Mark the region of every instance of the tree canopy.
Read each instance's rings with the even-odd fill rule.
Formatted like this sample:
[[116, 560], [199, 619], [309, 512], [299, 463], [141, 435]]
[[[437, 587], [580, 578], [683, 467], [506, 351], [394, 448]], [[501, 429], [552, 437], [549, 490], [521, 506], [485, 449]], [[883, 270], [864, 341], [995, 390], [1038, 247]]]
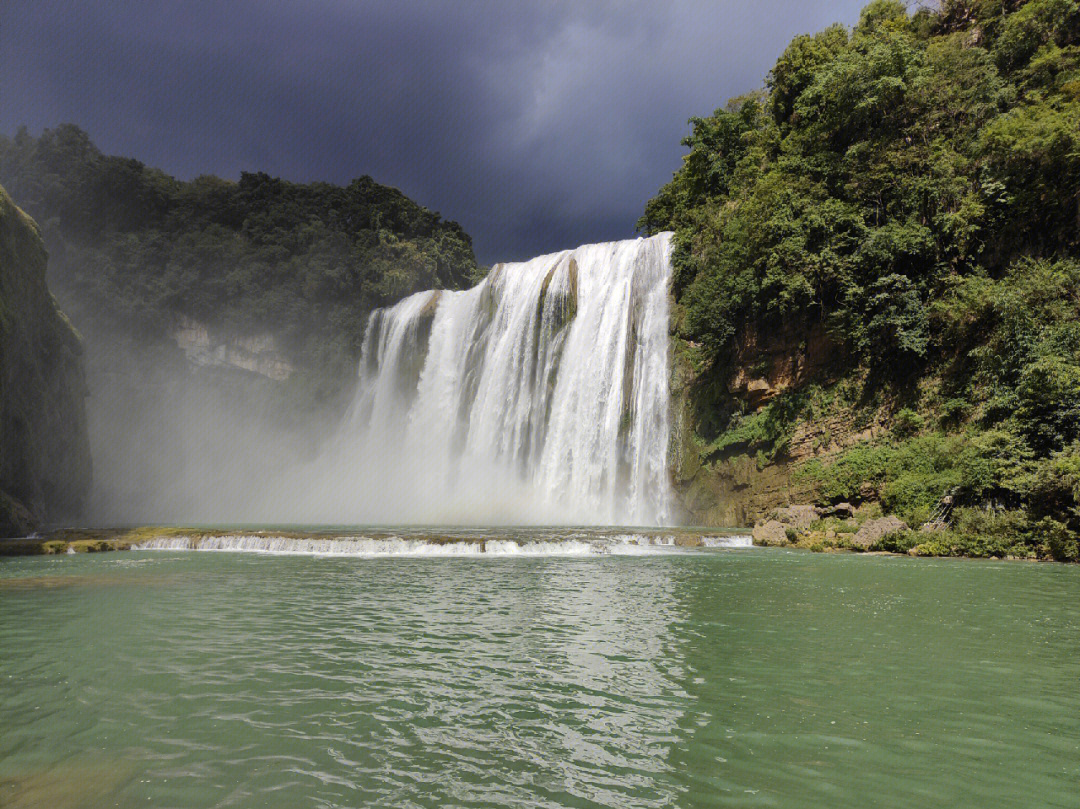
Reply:
[[33, 137], [23, 128], [12, 138], [0, 136], [0, 182], [40, 224], [50, 253], [50, 284], [80, 328], [106, 323], [147, 336], [162, 335], [177, 315], [236, 332], [270, 331], [294, 354], [312, 362], [335, 365], [356, 359], [367, 312], [424, 288], [460, 288], [474, 281], [478, 271], [470, 240], [460, 227], [365, 175], [343, 187], [324, 183], [297, 184], [260, 173], [243, 173], [236, 182], [207, 175], [183, 182], [130, 158], [103, 155], [80, 128], [66, 124]]
[[[924, 411], [926, 428], [950, 431], [1004, 429], [1019, 442], [1021, 457], [1074, 471], [1080, 419], [1080, 4], [1077, 0], [948, 0], [912, 13], [898, 0], [873, 0], [851, 31], [840, 25], [794, 39], [777, 61], [763, 90], [734, 99], [710, 116], [693, 119], [683, 165], [647, 206], [638, 227], [647, 232], [675, 230], [676, 333], [694, 350], [706, 378], [729, 376], [740, 334], [784, 321], [825, 329], [848, 369]], [[1080, 532], [1080, 492], [1074, 472], [1063, 472], [1073, 499], [1053, 517]], [[1028, 465], [1028, 478], [1009, 480], [1020, 498], [1029, 495], [1041, 472]], [[745, 432], [746, 414], [736, 407], [725, 430]], [[704, 406], [722, 409], [723, 385], [714, 383]], [[931, 387], [943, 401], [934, 403], [923, 394]]]

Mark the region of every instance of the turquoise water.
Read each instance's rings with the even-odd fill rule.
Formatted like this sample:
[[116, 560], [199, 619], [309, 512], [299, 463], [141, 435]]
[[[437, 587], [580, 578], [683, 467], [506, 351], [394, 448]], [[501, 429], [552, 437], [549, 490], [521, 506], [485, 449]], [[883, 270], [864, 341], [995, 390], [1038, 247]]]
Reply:
[[816, 554], [756, 549], [693, 551], [577, 558], [365, 559], [159, 551], [0, 560], [0, 806], [25, 807], [1080, 807], [1080, 567]]

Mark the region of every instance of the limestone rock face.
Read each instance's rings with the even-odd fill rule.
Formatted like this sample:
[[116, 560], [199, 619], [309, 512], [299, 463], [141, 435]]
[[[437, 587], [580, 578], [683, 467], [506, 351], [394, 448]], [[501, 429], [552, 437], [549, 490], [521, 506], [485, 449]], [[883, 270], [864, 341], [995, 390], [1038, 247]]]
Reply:
[[735, 355], [727, 390], [744, 399], [751, 407], [756, 408], [770, 401], [782, 392], [803, 383], [828, 363], [837, 347], [821, 325], [785, 321], [769, 324], [767, 328], [749, 327], [740, 331], [735, 340]]
[[772, 514], [772, 518], [799, 531], [807, 531], [813, 523], [819, 519], [820, 513], [814, 505], [793, 505], [777, 509]]
[[0, 186], [0, 537], [25, 535], [43, 521], [76, 516], [81, 511], [90, 486], [91, 464], [85, 410], [86, 389], [81, 340], [56, 305], [45, 283], [46, 253], [36, 223], [17, 207]]
[[180, 316], [168, 333], [193, 366], [243, 370], [264, 376], [277, 381], [284, 381], [294, 373], [295, 369], [278, 348], [274, 336], [267, 334], [230, 338], [214, 336], [206, 325], [187, 317]]
[[[754, 413], [785, 391], [796, 390], [815, 379], [830, 380], [831, 368], [844, 369], [842, 352], [821, 328], [809, 322], [775, 323], [773, 328], [750, 331], [736, 337], [733, 355], [719, 368], [704, 372], [696, 359], [698, 346], [677, 335], [672, 336], [671, 419], [670, 465], [672, 483], [683, 520], [693, 525], [746, 526], [770, 517], [774, 510], [789, 503], [814, 503], [823, 500], [819, 482], [811, 475], [800, 474], [806, 462], [816, 459], [826, 462], [851, 446], [873, 439], [888, 429], [887, 421], [876, 416], [867, 421], [855, 417], [853, 409], [841, 406], [825, 410], [818, 416], [796, 422], [781, 451], [764, 462], [754, 442], [725, 444], [721, 449], [710, 445], [718, 425], [709, 420], [716, 416], [728, 418], [706, 402], [724, 398], [713, 392], [729, 374], [726, 390], [731, 399], [725, 404], [735, 412]], [[872, 487], [861, 494], [865, 501], [877, 500], [877, 493]]]
[[852, 537], [851, 543], [853, 547], [867, 551], [883, 538], [893, 534], [908, 530], [907, 524], [895, 516], [891, 515], [882, 518], [868, 521]]
[[755, 545], [770, 546], [783, 546], [788, 544], [786, 530], [786, 526], [782, 523], [776, 520], [771, 520], [755, 525], [752, 532], [752, 538]]

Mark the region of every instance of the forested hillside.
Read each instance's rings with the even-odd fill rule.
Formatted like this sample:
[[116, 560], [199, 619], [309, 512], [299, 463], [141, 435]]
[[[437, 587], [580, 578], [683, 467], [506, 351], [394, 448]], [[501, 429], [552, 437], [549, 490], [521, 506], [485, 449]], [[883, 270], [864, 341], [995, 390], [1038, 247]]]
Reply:
[[395, 190], [363, 177], [343, 187], [323, 183], [295, 184], [260, 173], [244, 173], [236, 183], [207, 175], [185, 183], [130, 158], [103, 155], [80, 128], [64, 124], [35, 138], [22, 129], [14, 138], [0, 137], [0, 180], [19, 204], [40, 222], [51, 257], [50, 280], [78, 326], [89, 320], [118, 321], [146, 336], [161, 335], [178, 315], [241, 334], [271, 329], [293, 355], [331, 365], [357, 356], [364, 317], [373, 308], [426, 288], [456, 288], [469, 283], [477, 270], [470, 239], [455, 222], [447, 222]]
[[[766, 89], [734, 100], [710, 116], [693, 120], [683, 166], [648, 205], [639, 225], [645, 231], [675, 230], [676, 371], [686, 390], [677, 475], [690, 511], [705, 518], [719, 497], [738, 503], [746, 520], [785, 500], [848, 501], [898, 514], [914, 528], [947, 511], [948, 529], [893, 536], [882, 547], [920, 552], [1079, 558], [1080, 518], [1080, 2], [1068, 0], [946, 0], [937, 8], [909, 12], [901, 2], [878, 0], [866, 7], [854, 31], [837, 26], [792, 41], [766, 79]], [[752, 496], [764, 480], [772, 501]]]
[[103, 155], [77, 126], [64, 125], [35, 137], [22, 130], [12, 138], [0, 137], [0, 179], [15, 200], [38, 221], [49, 255], [49, 286], [85, 340], [89, 391], [88, 414], [95, 469], [93, 520], [107, 523], [207, 519], [253, 490], [250, 477], [312, 458], [340, 419], [356, 381], [360, 346], [369, 311], [421, 289], [467, 287], [479, 273], [469, 238], [458, 225], [365, 176], [344, 186], [293, 183], [261, 174], [242, 174], [236, 182], [209, 176], [183, 182], [130, 158]]

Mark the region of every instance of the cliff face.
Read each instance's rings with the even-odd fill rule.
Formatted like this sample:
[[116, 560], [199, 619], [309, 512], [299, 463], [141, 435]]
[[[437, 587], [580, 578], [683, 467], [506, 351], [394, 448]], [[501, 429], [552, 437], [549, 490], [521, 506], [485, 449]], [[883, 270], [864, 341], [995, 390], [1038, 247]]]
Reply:
[[[886, 427], [879, 419], [861, 417], [839, 400], [813, 402], [807, 391], [815, 385], [835, 386], [838, 377], [844, 377], [844, 354], [820, 326], [788, 321], [768, 328], [745, 329], [736, 339], [733, 354], [721, 368], [705, 373], [695, 367], [693, 346], [675, 335], [673, 342], [671, 472], [684, 522], [700, 525], [749, 526], [776, 507], [815, 501], [818, 494], [818, 483], [798, 472], [810, 459], [827, 460], [851, 446], [879, 435]], [[736, 431], [719, 427], [730, 414], [737, 414], [748, 427]], [[726, 403], [718, 413], [715, 402]]]
[[84, 401], [87, 392], [82, 363], [82, 348], [79, 337], [54, 302], [45, 282], [46, 252], [36, 224], [16, 206], [0, 186], [0, 536], [22, 535], [34, 529], [41, 521], [74, 516], [80, 512], [91, 481], [91, 466]]
[[274, 336], [269, 333], [231, 338], [217, 335], [206, 325], [190, 318], [181, 316], [170, 330], [169, 335], [193, 366], [247, 371], [279, 382], [287, 380], [297, 370], [280, 349]]

